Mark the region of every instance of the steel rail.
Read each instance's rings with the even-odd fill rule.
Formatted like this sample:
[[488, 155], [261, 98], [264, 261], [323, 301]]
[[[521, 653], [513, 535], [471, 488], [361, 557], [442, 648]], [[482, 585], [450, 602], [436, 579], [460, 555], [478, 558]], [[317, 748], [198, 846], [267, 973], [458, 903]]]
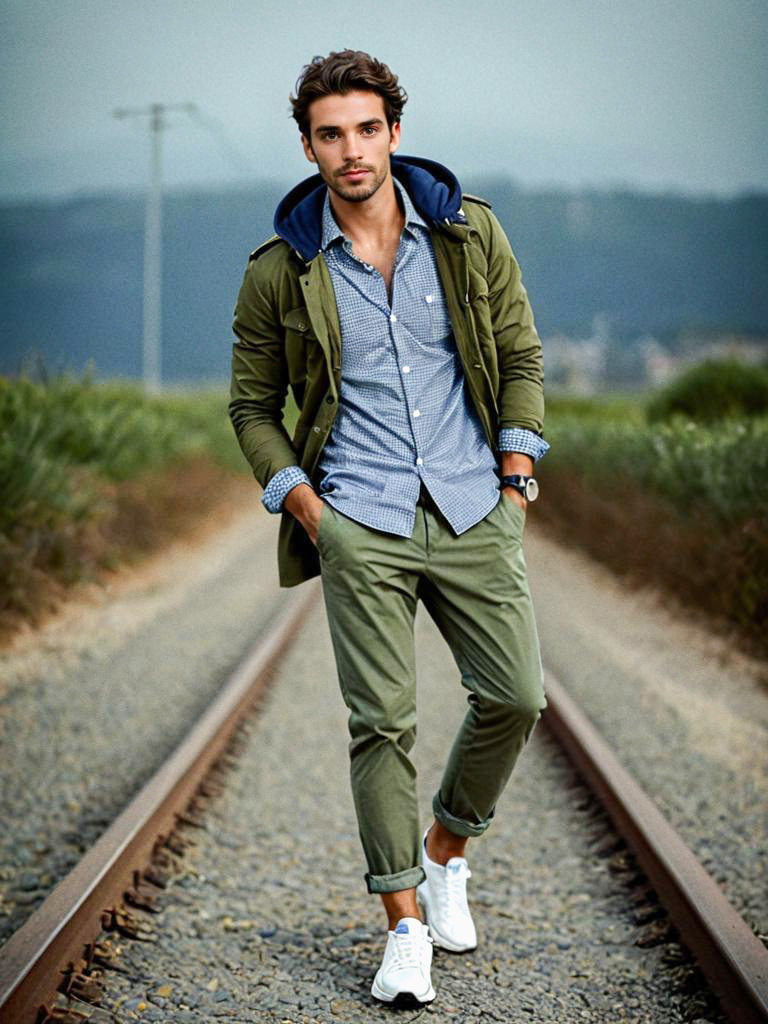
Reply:
[[158, 838], [172, 831], [176, 817], [187, 804], [208, 771], [220, 756], [238, 722], [263, 692], [273, 671], [320, 592], [316, 582], [291, 597], [261, 639], [231, 675], [215, 699], [180, 744], [82, 859], [0, 951], [0, 1021], [4, 1024], [33, 1024], [42, 1005], [54, 995], [63, 971], [81, 958], [83, 947], [101, 932], [101, 913], [115, 904], [132, 884], [133, 871], [146, 866]]
[[[5, 1024], [32, 1024], [41, 1005], [54, 994], [61, 973], [80, 959], [81, 951], [101, 930], [101, 912], [120, 901], [138, 867], [147, 864], [158, 837], [172, 830], [176, 818], [223, 751], [238, 722], [257, 699], [318, 594], [315, 583], [298, 596], [293, 596], [266, 634], [236, 670], [188, 736], [104, 834], [0, 952], [0, 1020]], [[553, 674], [547, 671], [547, 706], [542, 721], [557, 739], [606, 810], [641, 865], [726, 1011], [740, 1024], [768, 1021], [768, 953], [716, 884], [647, 795], [632, 778]]]
[[739, 1024], [764, 1024], [768, 1019], [768, 951], [727, 899], [722, 890], [648, 796], [616, 758], [609, 746], [553, 674], [546, 670], [547, 707], [542, 714], [542, 721], [557, 739], [599, 800], [634, 854], [726, 1012]]

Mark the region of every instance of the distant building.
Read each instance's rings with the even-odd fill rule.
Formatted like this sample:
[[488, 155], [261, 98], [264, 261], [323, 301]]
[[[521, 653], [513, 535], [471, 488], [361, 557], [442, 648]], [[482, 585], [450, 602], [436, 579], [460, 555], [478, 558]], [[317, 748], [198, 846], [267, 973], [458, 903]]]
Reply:
[[592, 334], [587, 338], [573, 338], [561, 332], [545, 337], [542, 342], [546, 385], [556, 391], [572, 395], [585, 396], [613, 390], [653, 390], [664, 386], [687, 368], [707, 360], [736, 360], [751, 365], [768, 365], [768, 337], [743, 335], [732, 332], [701, 332], [688, 329], [669, 340], [662, 340], [649, 333], [621, 339], [612, 334], [609, 318], [603, 313], [593, 317]]

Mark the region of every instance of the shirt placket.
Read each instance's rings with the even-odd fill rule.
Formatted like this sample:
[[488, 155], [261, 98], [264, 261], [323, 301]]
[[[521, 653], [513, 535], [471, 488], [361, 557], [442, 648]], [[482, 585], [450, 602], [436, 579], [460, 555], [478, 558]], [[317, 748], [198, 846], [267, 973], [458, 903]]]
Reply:
[[417, 401], [411, 397], [409, 385], [412, 371], [411, 359], [408, 355], [405, 331], [401, 326], [399, 315], [399, 294], [398, 283], [402, 271], [409, 260], [414, 257], [417, 240], [404, 233], [399, 242], [393, 270], [391, 303], [387, 300], [386, 287], [383, 277], [376, 268], [359, 258], [354, 252], [350, 242], [345, 240], [342, 246], [346, 255], [376, 283], [376, 290], [383, 298], [373, 294], [374, 289], [364, 289], [366, 297], [386, 319], [393, 360], [399, 379], [402, 397], [405, 405], [413, 443], [413, 460], [416, 467], [423, 466], [423, 430], [420, 423], [422, 412]]
[[[419, 407], [418, 397], [412, 394], [413, 368], [411, 364], [417, 354], [414, 346], [408, 342], [407, 332], [399, 320], [400, 302], [400, 290], [398, 286], [405, 265], [415, 257], [418, 240], [407, 235], [402, 235], [393, 271], [391, 312], [390, 317], [390, 334], [400, 375], [401, 388], [413, 440], [414, 458], [414, 466], [418, 468], [423, 467], [423, 429], [421, 421], [422, 411]], [[407, 353], [410, 347], [412, 354]]]

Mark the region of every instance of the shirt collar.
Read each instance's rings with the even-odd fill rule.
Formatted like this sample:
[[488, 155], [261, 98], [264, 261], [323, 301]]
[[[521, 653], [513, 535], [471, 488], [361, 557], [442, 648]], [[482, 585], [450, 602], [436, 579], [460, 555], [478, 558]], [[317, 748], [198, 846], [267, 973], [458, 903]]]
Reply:
[[[339, 240], [344, 240], [345, 236], [336, 221], [331, 208], [328, 190], [327, 189], [324, 201], [322, 219], [322, 249], [327, 250], [330, 245]], [[393, 178], [394, 183], [397, 193], [401, 199], [405, 217], [405, 228], [414, 234], [413, 227], [427, 228], [427, 224], [414, 207], [406, 190], [397, 179]]]

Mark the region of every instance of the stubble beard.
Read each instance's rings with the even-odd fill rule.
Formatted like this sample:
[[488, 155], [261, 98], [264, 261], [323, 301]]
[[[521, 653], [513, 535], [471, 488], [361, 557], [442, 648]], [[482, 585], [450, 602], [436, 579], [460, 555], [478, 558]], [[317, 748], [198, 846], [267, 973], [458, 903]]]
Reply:
[[[345, 186], [342, 181], [335, 174], [325, 179], [328, 186], [334, 193], [347, 202], [357, 203], [366, 201], [376, 193], [386, 179], [388, 169], [384, 168], [380, 173], [374, 176], [374, 180], [365, 186]], [[367, 165], [366, 170], [376, 170]]]

